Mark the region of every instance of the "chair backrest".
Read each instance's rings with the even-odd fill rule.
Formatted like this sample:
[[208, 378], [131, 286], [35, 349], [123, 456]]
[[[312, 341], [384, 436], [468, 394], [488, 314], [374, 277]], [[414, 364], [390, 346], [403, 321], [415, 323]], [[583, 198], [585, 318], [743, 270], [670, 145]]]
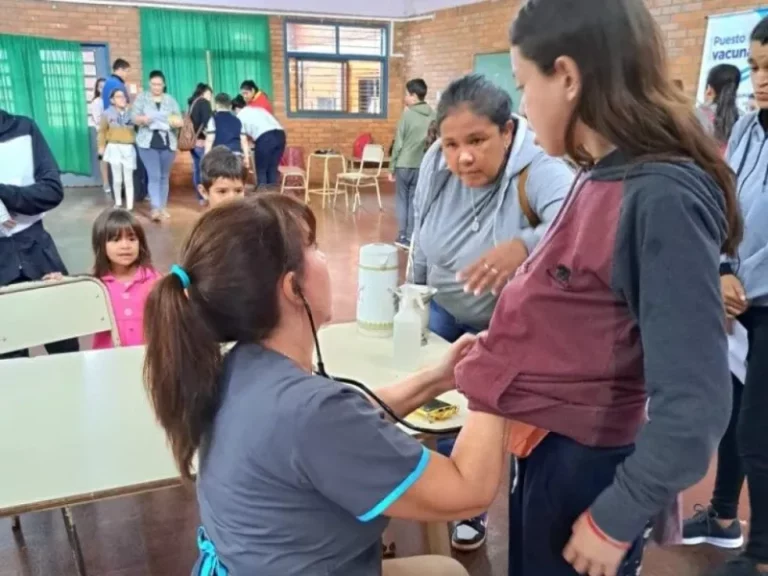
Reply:
[[365, 173], [371, 176], [379, 177], [381, 173], [385, 156], [385, 152], [383, 146], [374, 144], [367, 144], [363, 150], [360, 167], [361, 172], [363, 172], [366, 164], [377, 164], [377, 169], [373, 172], [369, 171]]
[[306, 169], [304, 149], [301, 147], [295, 146], [287, 147], [281, 160], [281, 166], [296, 167]]
[[99, 280], [89, 277], [77, 277], [49, 282], [33, 282], [16, 284], [0, 289], [0, 354], [67, 339], [103, 332], [110, 332], [114, 346], [120, 346], [119, 337], [107, 290]]
[[364, 148], [368, 145], [373, 143], [373, 137], [371, 133], [363, 133], [358, 136], [355, 140], [353, 144], [353, 158], [361, 158], [364, 152]]

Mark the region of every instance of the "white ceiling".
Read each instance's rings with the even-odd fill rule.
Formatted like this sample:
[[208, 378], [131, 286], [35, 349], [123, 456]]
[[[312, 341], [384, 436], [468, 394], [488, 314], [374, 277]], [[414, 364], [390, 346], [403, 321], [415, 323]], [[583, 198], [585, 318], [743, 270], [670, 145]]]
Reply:
[[[111, 0], [111, 4], [158, 5], [244, 11], [293, 15], [301, 14], [305, 15], [334, 17], [386, 19], [402, 19], [431, 13], [438, 10], [479, 2], [484, 0], [391, 0], [387, 1], [327, 0], [320, 5], [316, 0], [282, 0], [278, 3], [274, 0]], [[88, 3], [102, 3], [102, 0], [63, 0]]]

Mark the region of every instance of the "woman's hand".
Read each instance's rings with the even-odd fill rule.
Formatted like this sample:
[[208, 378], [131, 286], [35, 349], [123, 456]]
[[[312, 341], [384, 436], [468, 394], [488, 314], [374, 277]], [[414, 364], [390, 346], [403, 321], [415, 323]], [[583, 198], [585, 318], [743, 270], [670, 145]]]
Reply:
[[455, 389], [454, 371], [457, 364], [464, 358], [479, 337], [475, 335], [466, 334], [452, 344], [448, 352], [441, 362], [435, 368], [435, 397], [443, 393]]
[[729, 318], [736, 318], [745, 312], [749, 306], [745, 291], [739, 279], [733, 274], [721, 275], [721, 286], [723, 302], [725, 307], [726, 313]]
[[138, 125], [147, 125], [151, 122], [149, 116], [145, 115], [138, 115], [134, 117], [134, 123]]
[[614, 541], [600, 532], [598, 527], [594, 523], [588, 511], [581, 515], [573, 526], [571, 538], [564, 550], [563, 557], [574, 569], [578, 574], [593, 576], [616, 576], [618, 569], [626, 555], [630, 545]]
[[173, 128], [181, 128], [183, 125], [183, 120], [180, 116], [176, 115], [173, 115], [169, 116], [168, 121], [169, 125]]
[[500, 244], [489, 251], [475, 263], [458, 273], [458, 281], [465, 281], [464, 291], [473, 293], [478, 296], [490, 290], [494, 295], [498, 295], [517, 269], [528, 257], [528, 249], [519, 238]]
[[44, 275], [41, 281], [48, 282], [55, 282], [63, 280], [64, 277], [62, 273], [58, 272], [54, 272]]

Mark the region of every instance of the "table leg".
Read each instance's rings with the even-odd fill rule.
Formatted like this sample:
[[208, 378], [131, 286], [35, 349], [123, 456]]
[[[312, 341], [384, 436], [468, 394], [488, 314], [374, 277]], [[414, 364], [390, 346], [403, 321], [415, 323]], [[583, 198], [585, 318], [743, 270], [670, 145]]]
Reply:
[[328, 157], [326, 157], [324, 164], [323, 187], [323, 201], [322, 206], [324, 210], [325, 204], [326, 197], [330, 192], [330, 180], [328, 166]]
[[86, 569], [82, 551], [71, 511], [68, 507], [66, 507], [61, 509], [70, 544], [78, 576], [86, 576]]

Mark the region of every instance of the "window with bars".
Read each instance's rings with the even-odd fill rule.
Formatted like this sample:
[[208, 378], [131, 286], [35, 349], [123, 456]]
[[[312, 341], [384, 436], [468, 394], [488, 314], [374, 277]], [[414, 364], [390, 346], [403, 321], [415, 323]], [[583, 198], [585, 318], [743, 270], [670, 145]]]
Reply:
[[386, 117], [387, 59], [387, 33], [385, 27], [338, 24], [319, 24], [289, 21], [284, 25], [287, 110], [288, 116], [372, 118]]

